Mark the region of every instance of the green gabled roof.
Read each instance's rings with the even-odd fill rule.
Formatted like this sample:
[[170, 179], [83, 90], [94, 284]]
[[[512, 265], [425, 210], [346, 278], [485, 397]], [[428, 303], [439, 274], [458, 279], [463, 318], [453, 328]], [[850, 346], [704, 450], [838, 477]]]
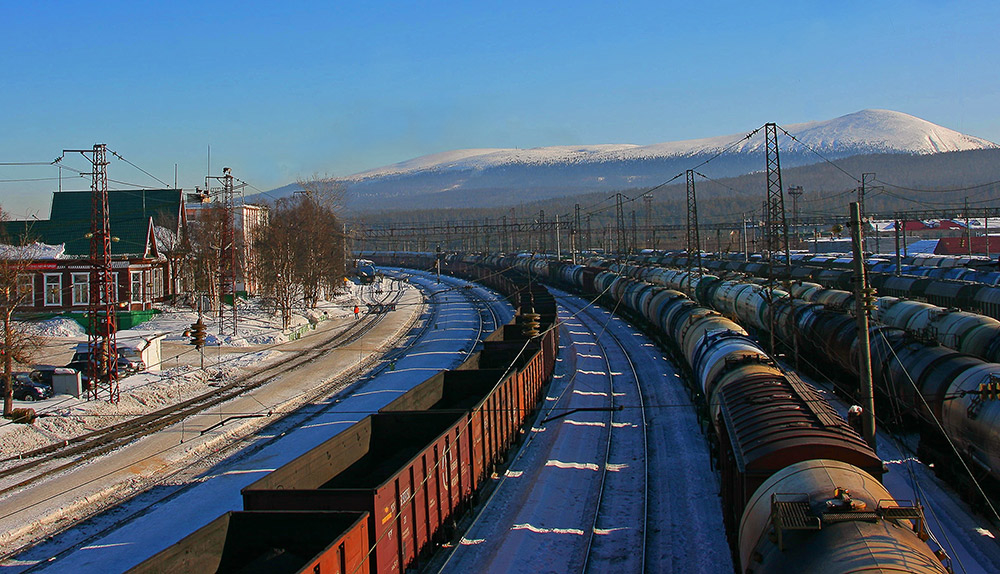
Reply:
[[[122, 191], [109, 191], [109, 222], [111, 235], [119, 240], [112, 243], [112, 256], [144, 256], [147, 251], [147, 241], [150, 234], [150, 218], [167, 227], [176, 228], [182, 205], [182, 194], [180, 190], [126, 190]], [[85, 236], [90, 232], [91, 202], [91, 192], [87, 191], [54, 192], [50, 220], [11, 221], [2, 223], [9, 242], [38, 241], [48, 244], [65, 244], [67, 256], [90, 256], [90, 239]]]

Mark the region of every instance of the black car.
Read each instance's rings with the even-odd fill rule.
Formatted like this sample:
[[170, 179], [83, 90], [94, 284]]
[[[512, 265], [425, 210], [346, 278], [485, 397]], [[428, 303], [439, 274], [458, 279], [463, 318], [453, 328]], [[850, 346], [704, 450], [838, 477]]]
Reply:
[[40, 383], [51, 387], [53, 383], [53, 376], [55, 369], [60, 368], [60, 367], [53, 365], [36, 365], [33, 371], [29, 375], [31, 380], [37, 383]]
[[35, 401], [49, 398], [53, 395], [53, 391], [52, 387], [32, 380], [27, 373], [18, 373], [13, 382], [13, 399], [23, 401]]
[[[121, 355], [119, 355], [117, 361], [116, 368], [120, 377], [127, 376], [146, 369], [145, 365], [141, 360], [135, 361]], [[89, 367], [90, 352], [75, 352], [72, 361], [65, 366], [71, 368], [86, 374]]]

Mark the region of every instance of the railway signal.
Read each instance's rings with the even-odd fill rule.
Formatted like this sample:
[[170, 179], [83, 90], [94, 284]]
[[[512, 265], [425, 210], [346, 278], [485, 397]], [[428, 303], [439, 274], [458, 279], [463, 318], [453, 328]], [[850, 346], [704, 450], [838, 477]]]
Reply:
[[201, 318], [199, 318], [198, 321], [192, 324], [190, 329], [191, 337], [191, 344], [200, 350], [204, 347], [206, 338], [206, 328]]

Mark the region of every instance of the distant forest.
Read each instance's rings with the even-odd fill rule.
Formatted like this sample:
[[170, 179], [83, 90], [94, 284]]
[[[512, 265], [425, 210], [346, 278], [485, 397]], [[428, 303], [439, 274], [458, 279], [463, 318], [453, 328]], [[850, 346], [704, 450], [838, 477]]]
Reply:
[[[798, 201], [800, 217], [847, 216], [849, 202], [857, 200], [856, 190], [863, 173], [873, 173], [866, 186], [866, 213], [891, 217], [897, 211], [961, 209], [967, 200], [969, 208], [1000, 207], [1000, 150], [976, 150], [925, 155], [883, 154], [858, 156], [782, 170], [782, 187], [801, 186], [803, 192]], [[372, 227], [418, 223], [453, 223], [516, 218], [520, 222], [537, 220], [543, 211], [545, 221], [553, 221], [556, 216], [569, 224], [576, 204], [580, 204], [581, 224], [588, 214], [595, 229], [615, 221], [615, 193], [601, 192], [549, 199], [507, 207], [404, 210], [355, 213], [350, 216], [357, 224]], [[711, 180], [695, 176], [700, 224], [740, 221], [743, 215], [759, 217], [766, 194], [766, 174], [762, 171], [738, 177]], [[682, 173], [675, 183], [652, 190], [645, 188], [624, 189], [620, 191], [631, 200], [624, 205], [625, 218], [631, 219], [633, 210], [640, 226], [648, 217], [651, 224], [683, 224], [686, 216], [686, 181]], [[792, 201], [785, 193], [786, 216], [792, 217]], [[512, 190], [479, 190], [475, 193], [510, 194]], [[653, 197], [648, 203], [641, 197], [648, 193]], [[427, 195], [427, 203], [433, 203], [434, 195]]]

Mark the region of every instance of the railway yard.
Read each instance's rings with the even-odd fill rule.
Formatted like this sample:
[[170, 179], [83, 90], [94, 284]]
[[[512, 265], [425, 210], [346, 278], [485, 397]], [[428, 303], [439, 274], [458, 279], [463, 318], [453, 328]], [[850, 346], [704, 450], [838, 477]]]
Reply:
[[[995, 572], [1000, 561], [997, 524], [988, 502], [996, 492], [994, 479], [977, 467], [974, 483], [935, 474], [935, 466], [959, 467], [917, 424], [933, 407], [881, 416], [875, 451], [847, 423], [852, 344], [840, 330], [851, 295], [812, 272], [793, 290], [796, 299], [770, 299], [786, 325], [803, 324], [824, 343], [811, 345], [804, 328], [777, 334], [783, 346], [772, 356], [765, 351], [764, 290], [748, 268], [739, 276], [723, 262], [696, 277], [678, 256], [588, 261], [586, 266], [517, 257], [449, 256], [440, 278], [431, 273], [434, 254], [370, 254], [389, 287], [370, 301], [380, 310], [282, 345], [282, 358], [225, 381], [207, 394], [12, 460], [0, 467], [3, 571], [146, 572], [203, 571], [366, 572], [722, 572], [844, 571], [859, 566], [919, 572]], [[908, 372], [915, 388], [906, 400], [939, 392], [932, 372], [957, 381], [963, 372], [990, 371], [992, 337], [957, 336], [932, 346], [933, 365], [890, 367], [893, 351], [915, 343], [884, 327], [877, 384], [884, 389]], [[875, 314], [900, 313], [912, 304], [896, 297]], [[993, 323], [968, 319], [966, 330], [994, 328]], [[981, 420], [991, 421], [994, 407], [980, 400]], [[942, 318], [920, 303], [925, 325]], [[785, 511], [804, 517], [791, 524]]]

